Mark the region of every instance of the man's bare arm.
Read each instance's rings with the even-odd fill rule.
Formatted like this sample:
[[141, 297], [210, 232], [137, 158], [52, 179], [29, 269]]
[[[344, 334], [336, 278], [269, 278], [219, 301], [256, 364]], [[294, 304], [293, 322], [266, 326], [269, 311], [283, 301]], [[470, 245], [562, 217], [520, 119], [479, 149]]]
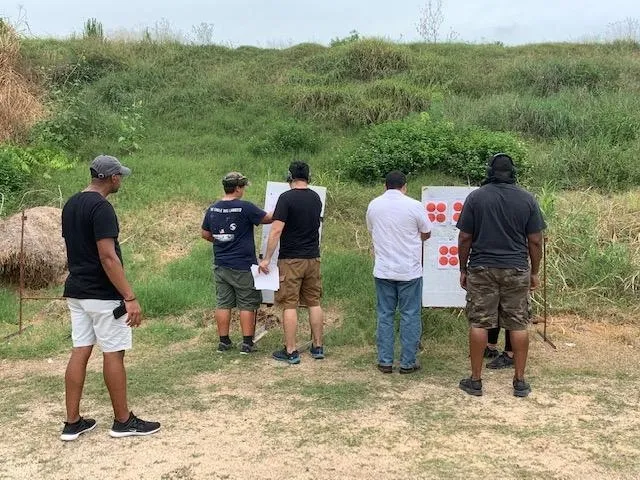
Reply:
[[259, 270], [268, 273], [269, 269], [268, 267], [271, 261], [273, 255], [280, 239], [285, 225], [285, 223], [279, 220], [274, 220], [272, 224], [267, 244], [267, 248], [265, 252], [264, 256], [259, 265]]
[[124, 298], [128, 316], [127, 322], [131, 326], [139, 326], [141, 319], [141, 309], [133, 291], [126, 278], [122, 264], [115, 250], [115, 242], [113, 238], [105, 238], [97, 241], [97, 245], [100, 261], [105, 272], [110, 281], [117, 290]]
[[431, 232], [425, 232], [427, 233], [420, 232], [421, 238], [421, 239], [423, 242], [427, 240], [431, 237]]
[[209, 242], [213, 243], [214, 240], [213, 237], [212, 233], [210, 231], [203, 229], [201, 231], [201, 237]]
[[274, 212], [268, 212], [263, 218], [260, 223], [263, 224], [271, 224], [273, 221], [273, 217], [272, 219], [273, 213]]
[[470, 253], [473, 235], [471, 234], [460, 231], [458, 238], [458, 251], [460, 266], [460, 286], [466, 290], [467, 276], [467, 265]]
[[540, 265], [543, 253], [543, 236], [542, 231], [527, 235], [528, 243], [528, 248], [531, 265], [531, 289], [534, 290], [539, 286], [539, 279], [538, 277]]

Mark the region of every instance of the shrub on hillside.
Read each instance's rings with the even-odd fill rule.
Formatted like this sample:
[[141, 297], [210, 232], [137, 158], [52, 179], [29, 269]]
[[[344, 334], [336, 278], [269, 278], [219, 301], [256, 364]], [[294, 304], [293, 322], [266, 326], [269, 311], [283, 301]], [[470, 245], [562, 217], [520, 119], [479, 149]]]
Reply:
[[367, 133], [362, 143], [345, 161], [344, 168], [351, 178], [363, 181], [372, 181], [382, 179], [389, 171], [400, 170], [407, 174], [426, 173], [430, 171], [439, 171], [473, 183], [477, 183], [484, 179], [487, 159], [492, 155], [499, 152], [509, 153], [516, 161], [521, 175], [526, 175], [528, 168], [525, 146], [518, 138], [508, 133], [494, 132], [476, 127], [458, 127], [451, 122], [432, 121], [426, 113], [403, 121], [388, 122], [371, 128]]
[[408, 70], [410, 63], [408, 51], [400, 46], [377, 39], [362, 39], [331, 48], [323, 55], [318, 55], [305, 62], [306, 68], [317, 73], [330, 74], [336, 81], [349, 80], [370, 80], [387, 76]]
[[517, 89], [530, 89], [533, 94], [540, 96], [547, 96], [568, 87], [580, 87], [592, 91], [601, 88], [607, 88], [613, 86], [620, 75], [620, 70], [614, 64], [582, 59], [575, 60], [570, 58], [553, 59], [544, 60], [529, 60], [515, 67], [512, 71], [507, 74], [510, 83]]
[[314, 153], [318, 151], [320, 147], [320, 141], [315, 131], [310, 127], [299, 122], [289, 121], [276, 123], [267, 131], [259, 137], [250, 139], [249, 150], [253, 155], [273, 155], [290, 153], [295, 154], [303, 152], [308, 153]]
[[45, 177], [53, 170], [64, 170], [70, 168], [73, 164], [69, 157], [59, 150], [43, 147], [22, 147], [6, 144], [0, 146], [0, 192], [9, 195], [24, 190], [36, 176]]

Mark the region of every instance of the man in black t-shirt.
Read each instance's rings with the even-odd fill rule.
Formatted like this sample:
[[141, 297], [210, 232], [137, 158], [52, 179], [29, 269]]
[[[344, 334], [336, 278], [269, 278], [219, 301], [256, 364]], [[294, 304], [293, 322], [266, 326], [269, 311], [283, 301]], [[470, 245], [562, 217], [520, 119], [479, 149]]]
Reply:
[[218, 352], [224, 352], [234, 348], [229, 336], [231, 309], [237, 307], [240, 312], [240, 321], [243, 339], [240, 349], [240, 354], [248, 354], [254, 351], [253, 337], [255, 332], [255, 316], [261, 302], [261, 292], [255, 289], [250, 266], [257, 264], [254, 237], [254, 226], [271, 223], [271, 215], [250, 202], [241, 199], [249, 182], [247, 178], [238, 172], [230, 172], [223, 178], [222, 183], [225, 194], [223, 198], [210, 206], [205, 214], [201, 228], [201, 237], [213, 243], [214, 261], [214, 272], [217, 298], [215, 316], [219, 337]]
[[491, 159], [483, 186], [469, 194], [465, 202], [457, 226], [459, 233], [460, 284], [467, 292], [467, 314], [470, 326], [469, 336], [472, 376], [460, 381], [459, 388], [472, 395], [482, 395], [481, 372], [484, 352], [487, 345], [487, 329], [502, 327], [508, 330], [513, 351], [515, 374], [513, 381], [514, 396], [525, 397], [532, 391], [524, 376], [529, 342], [527, 328], [529, 324], [528, 299], [529, 291], [539, 287], [538, 273], [542, 254], [542, 232], [546, 227], [538, 203], [530, 193], [515, 185], [515, 167], [511, 158], [505, 154], [497, 154]]
[[115, 211], [105, 197], [119, 190], [123, 178], [132, 172], [114, 157], [100, 155], [90, 164], [91, 182], [86, 189], [72, 196], [66, 203], [62, 212], [62, 234], [66, 244], [69, 272], [64, 291], [71, 314], [73, 348], [65, 374], [66, 405], [67, 419], [60, 438], [64, 441], [74, 440], [95, 427], [96, 420], [81, 417], [79, 411], [88, 360], [96, 343], [103, 352], [104, 379], [111, 399], [115, 418], [109, 434], [113, 437], [149, 435], [160, 430], [160, 423], [141, 420], [130, 411], [127, 404], [124, 352], [132, 346], [131, 328], [141, 323], [141, 308], [130, 285], [125, 277], [118, 238], [119, 227]]
[[279, 242], [280, 246], [278, 261], [280, 280], [279, 289], [276, 293], [276, 303], [283, 308], [283, 326], [285, 338], [285, 345], [283, 349], [273, 353], [273, 357], [277, 360], [295, 364], [300, 363], [300, 356], [296, 348], [297, 308], [299, 304], [304, 305], [309, 309], [309, 320], [312, 334], [311, 357], [318, 360], [324, 358], [323, 337], [323, 313], [320, 304], [322, 293], [322, 285], [320, 268], [319, 232], [322, 209], [322, 203], [318, 194], [309, 188], [310, 177], [308, 164], [296, 161], [290, 164], [288, 178], [291, 189], [279, 196], [273, 215], [273, 221], [264, 258], [258, 266], [261, 271], [268, 272], [272, 257]]

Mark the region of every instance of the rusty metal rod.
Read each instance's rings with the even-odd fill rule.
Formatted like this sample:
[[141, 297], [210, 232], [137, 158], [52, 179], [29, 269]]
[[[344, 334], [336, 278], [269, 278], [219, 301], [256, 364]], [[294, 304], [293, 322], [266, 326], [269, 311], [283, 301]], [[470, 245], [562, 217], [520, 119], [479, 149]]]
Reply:
[[18, 334], [22, 334], [23, 312], [24, 288], [24, 235], [25, 223], [26, 217], [24, 207], [21, 213], [21, 239], [20, 243], [19, 266], [19, 325]]

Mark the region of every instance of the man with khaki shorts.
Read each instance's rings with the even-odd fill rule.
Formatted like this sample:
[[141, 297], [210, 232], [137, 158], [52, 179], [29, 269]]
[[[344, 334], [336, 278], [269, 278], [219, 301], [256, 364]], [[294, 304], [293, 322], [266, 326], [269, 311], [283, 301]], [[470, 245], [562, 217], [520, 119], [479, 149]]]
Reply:
[[310, 175], [308, 164], [297, 161], [290, 164], [288, 178], [291, 190], [280, 195], [273, 214], [273, 221], [264, 258], [259, 265], [260, 271], [268, 273], [271, 260], [279, 241], [278, 267], [280, 276], [280, 285], [276, 295], [276, 302], [283, 310], [283, 326], [285, 338], [284, 348], [273, 353], [274, 359], [292, 364], [300, 364], [300, 355], [296, 348], [297, 316], [297, 307], [302, 304], [309, 309], [309, 320], [312, 334], [311, 357], [318, 360], [324, 358], [323, 337], [323, 313], [320, 304], [322, 293], [322, 286], [320, 268], [319, 232], [321, 220], [322, 203], [318, 194], [309, 188]]
[[492, 158], [487, 169], [487, 176], [482, 187], [472, 192], [466, 199], [457, 227], [460, 231], [459, 236], [460, 281], [461, 287], [467, 290], [467, 316], [470, 324], [469, 337], [472, 376], [461, 380], [458, 386], [468, 394], [478, 396], [483, 394], [481, 375], [484, 352], [487, 345], [487, 330], [500, 326], [509, 332], [514, 358], [515, 375], [513, 381], [513, 394], [518, 397], [527, 397], [532, 389], [524, 378], [529, 341], [527, 328], [529, 324], [528, 299], [529, 291], [535, 289], [539, 284], [538, 272], [542, 255], [542, 232], [546, 227], [538, 203], [530, 193], [515, 185], [515, 165], [508, 154], [496, 154]]
[[85, 190], [74, 195], [66, 202], [62, 212], [62, 234], [65, 240], [69, 272], [64, 289], [71, 315], [73, 350], [65, 373], [66, 413], [67, 419], [60, 438], [64, 441], [71, 441], [96, 427], [96, 420], [80, 416], [79, 409], [86, 373], [86, 366], [95, 344], [102, 350], [104, 380], [110, 396], [115, 418], [109, 434], [113, 437], [140, 436], [155, 433], [160, 429], [160, 423], [141, 420], [128, 409], [126, 375], [124, 364], [124, 352], [132, 347], [132, 329], [141, 323], [141, 308], [132, 289], [125, 276], [118, 239], [119, 225], [113, 206], [107, 201], [107, 196], [118, 191], [124, 178], [132, 172], [112, 156], [100, 155], [90, 164], [91, 183]]

